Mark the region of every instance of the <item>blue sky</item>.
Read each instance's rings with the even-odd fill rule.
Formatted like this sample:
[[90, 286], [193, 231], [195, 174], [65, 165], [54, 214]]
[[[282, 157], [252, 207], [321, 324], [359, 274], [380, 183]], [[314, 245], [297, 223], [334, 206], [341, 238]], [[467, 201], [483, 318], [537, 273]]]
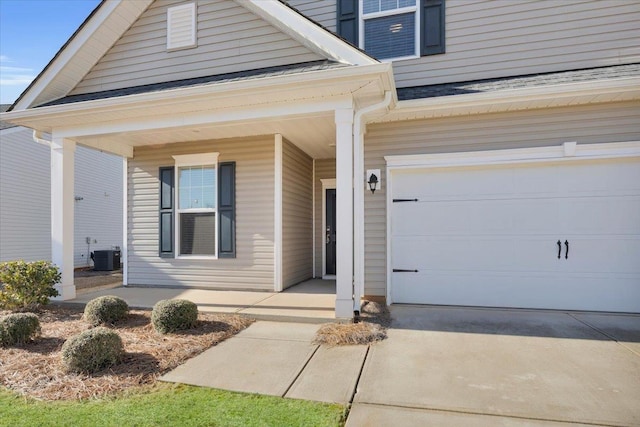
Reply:
[[40, 72], [98, 4], [101, 0], [0, 0], [0, 103], [5, 104], [13, 103], [26, 87]]

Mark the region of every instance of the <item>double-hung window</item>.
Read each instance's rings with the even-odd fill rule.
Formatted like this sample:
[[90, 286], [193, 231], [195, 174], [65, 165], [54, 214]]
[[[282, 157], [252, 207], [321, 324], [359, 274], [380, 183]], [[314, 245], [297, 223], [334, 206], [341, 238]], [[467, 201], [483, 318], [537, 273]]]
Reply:
[[178, 256], [183, 257], [217, 257], [217, 238], [218, 222], [217, 207], [218, 189], [217, 185], [218, 153], [208, 153], [206, 154], [174, 156], [177, 195], [176, 224], [175, 228]]
[[420, 56], [419, 48], [420, 40], [419, 34], [420, 22], [420, 11], [417, 5], [417, 0], [363, 0], [360, 4], [361, 9], [360, 14], [361, 18], [360, 33], [361, 46], [366, 52], [379, 59], [402, 59]]

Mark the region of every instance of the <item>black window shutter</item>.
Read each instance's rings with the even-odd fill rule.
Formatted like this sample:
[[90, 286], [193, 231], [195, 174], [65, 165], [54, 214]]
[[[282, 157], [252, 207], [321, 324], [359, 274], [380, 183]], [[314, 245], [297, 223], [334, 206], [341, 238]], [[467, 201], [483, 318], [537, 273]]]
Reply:
[[445, 53], [445, 0], [421, 0], [422, 4], [421, 27], [421, 56]]
[[174, 166], [168, 167], [159, 167], [160, 193], [159, 202], [159, 257], [174, 257], [174, 170]]
[[358, 0], [338, 0], [337, 15], [337, 33], [342, 37], [356, 46], [358, 46]]
[[218, 245], [218, 258], [236, 258], [235, 229], [235, 162], [223, 162], [219, 163], [218, 190], [218, 208], [219, 222]]

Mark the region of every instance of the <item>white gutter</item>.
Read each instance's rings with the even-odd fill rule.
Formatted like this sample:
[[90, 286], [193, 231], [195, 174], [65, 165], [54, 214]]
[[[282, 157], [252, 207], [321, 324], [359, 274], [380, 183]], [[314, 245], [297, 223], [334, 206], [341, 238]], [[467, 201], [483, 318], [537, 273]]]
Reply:
[[51, 141], [47, 140], [43, 138], [43, 133], [40, 131], [34, 130], [32, 134], [32, 137], [35, 142], [45, 145], [49, 147], [51, 146]]
[[365, 188], [363, 180], [364, 176], [364, 135], [366, 132], [366, 115], [379, 110], [384, 110], [388, 112], [395, 91], [389, 90], [385, 92], [385, 98], [380, 102], [361, 109], [356, 112], [354, 120], [354, 149], [353, 158], [354, 163], [353, 168], [354, 174], [353, 178], [354, 192], [354, 228], [354, 312], [360, 312], [361, 304], [361, 300], [364, 294], [364, 279], [365, 275], [364, 258], [364, 250], [365, 246], [364, 237], [364, 194]]

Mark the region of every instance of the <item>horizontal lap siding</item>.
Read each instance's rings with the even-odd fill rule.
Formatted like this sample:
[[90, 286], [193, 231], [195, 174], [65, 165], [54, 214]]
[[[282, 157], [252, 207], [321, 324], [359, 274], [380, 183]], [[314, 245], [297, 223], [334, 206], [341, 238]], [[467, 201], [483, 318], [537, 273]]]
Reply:
[[[122, 219], [123, 205], [123, 162], [121, 157], [105, 153], [89, 148], [78, 146], [75, 157], [75, 195], [83, 199], [75, 202], [75, 212], [74, 263], [76, 267], [89, 265], [90, 252], [97, 250], [111, 249], [115, 246], [122, 247], [123, 243], [123, 223]], [[86, 244], [86, 237], [91, 237], [91, 245]]]
[[313, 277], [312, 276], [312, 159], [300, 149], [288, 141], [283, 141], [283, 194], [282, 198], [283, 212], [283, 289]]
[[[23, 128], [12, 128], [2, 131], [0, 145], [0, 261], [23, 259], [28, 261], [51, 260], [51, 207], [50, 148], [32, 141], [32, 130]], [[122, 246], [122, 161], [120, 157], [100, 152], [86, 147], [78, 146], [75, 152], [75, 196], [83, 199], [74, 201], [74, 264], [76, 268], [90, 266], [90, 252], [99, 249], [110, 249], [114, 246]], [[91, 237], [90, 247], [86, 242], [86, 237]]]
[[198, 0], [197, 47], [166, 52], [166, 8], [172, 5], [185, 3], [181, 0], [154, 2], [124, 35], [93, 68], [70, 94], [79, 94], [198, 77], [318, 60], [322, 58], [231, 0]]
[[640, 58], [638, 43], [640, 36], [640, 2], [633, 0], [551, 1], [523, 0], [484, 1], [446, 0], [446, 54], [427, 56], [421, 58], [393, 62], [397, 86], [402, 87], [464, 81], [518, 75], [586, 68], [637, 62]]
[[[274, 277], [273, 215], [274, 209], [274, 143], [271, 137], [191, 142], [139, 148], [134, 149], [134, 158], [128, 162], [129, 214], [129, 285], [166, 286], [181, 286], [226, 289], [272, 290]], [[158, 257], [158, 220], [159, 194], [158, 167], [174, 165], [173, 155], [219, 152], [219, 162], [236, 161], [236, 259], [199, 260], [163, 258]]]
[[336, 159], [320, 159], [315, 161], [315, 180], [314, 184], [315, 200], [315, 223], [314, 227], [315, 233], [315, 256], [316, 276], [321, 277], [323, 273], [323, 241], [325, 238], [325, 233], [323, 229], [323, 214], [324, 210], [323, 203], [322, 184], [321, 179], [336, 179]]
[[288, 0], [287, 3], [309, 18], [331, 31], [336, 31], [336, 16], [337, 0]]
[[365, 191], [365, 294], [386, 296], [386, 202], [387, 180], [384, 156], [439, 153], [549, 146], [557, 146], [568, 141], [576, 141], [580, 144], [640, 140], [640, 109], [638, 103], [617, 103], [569, 108], [563, 108], [427, 120], [421, 120], [369, 125], [365, 140], [365, 169], [382, 169], [382, 188], [374, 194]]
[[50, 177], [50, 148], [32, 141], [32, 130], [23, 128], [11, 128], [0, 132], [0, 261], [23, 259], [27, 261], [51, 260], [51, 217], [50, 202], [51, 198]]

